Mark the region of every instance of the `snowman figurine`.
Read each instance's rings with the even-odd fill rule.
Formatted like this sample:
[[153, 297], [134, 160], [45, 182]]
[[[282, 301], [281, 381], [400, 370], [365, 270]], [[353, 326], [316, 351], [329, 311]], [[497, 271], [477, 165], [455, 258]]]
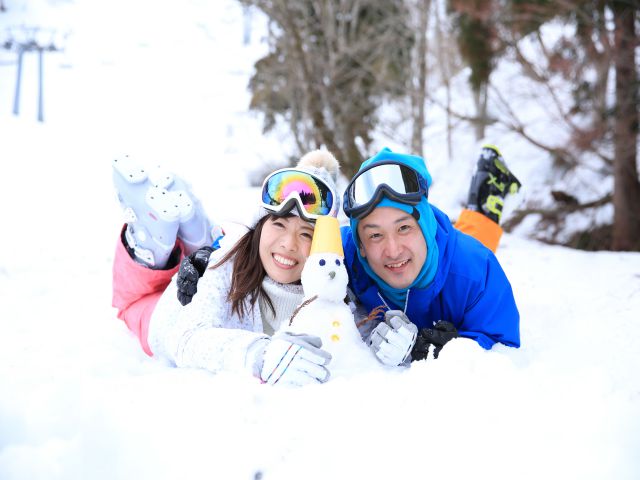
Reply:
[[348, 275], [345, 265], [338, 220], [330, 215], [317, 218], [309, 257], [306, 262], [301, 275], [301, 280], [305, 296], [303, 301], [293, 314], [288, 325], [284, 325], [283, 329], [297, 333], [304, 333], [320, 337], [322, 341], [322, 348], [333, 355], [329, 368], [333, 378], [365, 369], [380, 368], [374, 355], [362, 339], [355, 322], [354, 315], [345, 300], [347, 293]]

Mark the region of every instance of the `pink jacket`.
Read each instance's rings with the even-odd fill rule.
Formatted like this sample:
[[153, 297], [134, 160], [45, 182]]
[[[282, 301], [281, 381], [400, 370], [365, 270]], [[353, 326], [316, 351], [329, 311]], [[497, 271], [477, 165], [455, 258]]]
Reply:
[[148, 343], [148, 333], [151, 316], [160, 297], [170, 282], [173, 276], [179, 269], [179, 264], [168, 270], [153, 270], [137, 263], [130, 256], [122, 243], [121, 236], [118, 236], [113, 268], [113, 289], [112, 306], [118, 309], [118, 318], [124, 321], [128, 327], [138, 338], [143, 349], [149, 356], [153, 355]]

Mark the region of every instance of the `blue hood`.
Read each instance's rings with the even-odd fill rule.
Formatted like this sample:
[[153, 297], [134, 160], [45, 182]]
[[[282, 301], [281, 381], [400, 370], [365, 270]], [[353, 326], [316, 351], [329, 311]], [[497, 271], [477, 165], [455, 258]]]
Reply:
[[[397, 305], [403, 305], [405, 301], [408, 290], [414, 288], [426, 288], [434, 280], [438, 267], [438, 246], [436, 241], [437, 223], [432, 208], [425, 196], [418, 205], [413, 206], [383, 197], [376, 207], [391, 207], [399, 209], [416, 217], [427, 245], [427, 256], [425, 262], [416, 278], [407, 289], [397, 289], [384, 282], [371, 268], [366, 259], [360, 255], [359, 248], [357, 252], [358, 259], [367, 273], [374, 281], [385, 297]], [[391, 161], [408, 166], [416, 171], [426, 179], [428, 185], [432, 185], [432, 179], [424, 161], [421, 157], [396, 153], [385, 147], [378, 154], [362, 163], [359, 171], [378, 163]], [[351, 217], [350, 223], [353, 240], [356, 245], [360, 244], [357, 232], [358, 220]]]

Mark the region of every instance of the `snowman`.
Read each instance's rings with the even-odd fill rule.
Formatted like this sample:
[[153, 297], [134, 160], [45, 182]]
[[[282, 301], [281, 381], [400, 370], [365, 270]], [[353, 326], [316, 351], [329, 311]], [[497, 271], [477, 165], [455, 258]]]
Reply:
[[338, 220], [330, 216], [322, 216], [317, 219], [309, 257], [302, 271], [301, 280], [305, 295], [304, 300], [293, 314], [288, 325], [282, 328], [297, 333], [304, 333], [320, 337], [322, 341], [322, 348], [333, 356], [329, 367], [332, 377], [355, 373], [359, 370], [368, 370], [380, 368], [380, 364], [363, 340], [357, 328], [353, 313], [345, 301], [347, 294], [348, 275], [345, 265]]

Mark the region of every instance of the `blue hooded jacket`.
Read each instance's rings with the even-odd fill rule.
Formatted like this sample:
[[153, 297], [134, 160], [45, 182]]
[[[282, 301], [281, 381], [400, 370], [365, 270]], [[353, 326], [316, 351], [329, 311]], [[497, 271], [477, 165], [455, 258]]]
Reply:
[[[359, 254], [352, 228], [357, 228], [357, 222], [352, 221], [350, 227], [342, 227], [341, 231], [346, 263], [350, 279], [349, 286], [357, 298], [369, 312], [381, 306], [391, 309], [404, 310], [409, 319], [419, 328], [431, 328], [439, 319], [453, 322], [460, 336], [476, 340], [482, 347], [489, 349], [497, 342], [514, 347], [520, 347], [519, 316], [511, 286], [495, 255], [477, 240], [455, 229], [446, 214], [424, 200], [435, 218], [435, 239], [427, 239], [428, 244], [435, 240], [438, 255], [435, 272], [429, 275], [430, 281], [427, 286], [410, 287], [406, 295], [406, 306], [394, 304], [388, 295], [383, 295], [377, 283], [382, 279], [374, 279], [366, 270], [371, 270]], [[394, 159], [415, 168], [415, 157], [407, 156], [408, 162], [403, 162], [402, 155], [394, 154]], [[423, 226], [423, 234], [429, 235], [433, 227], [426, 232]]]

